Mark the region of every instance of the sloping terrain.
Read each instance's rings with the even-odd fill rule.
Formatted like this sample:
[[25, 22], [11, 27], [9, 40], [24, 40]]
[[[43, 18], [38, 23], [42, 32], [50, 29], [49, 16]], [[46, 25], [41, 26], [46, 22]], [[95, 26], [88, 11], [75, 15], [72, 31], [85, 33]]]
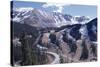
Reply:
[[[30, 63], [36, 65], [39, 64], [46, 64], [51, 63], [51, 64], [56, 60], [55, 64], [56, 63], [68, 63], [75, 62], [92, 61], [97, 61], [97, 18], [91, 20], [87, 17], [83, 16], [78, 17], [74, 17], [70, 15], [65, 15], [58, 13], [51, 13], [51, 14], [44, 11], [43, 11], [36, 9], [30, 8], [32, 9], [17, 9], [13, 11], [11, 22], [12, 26], [12, 34], [13, 40], [12, 38], [14, 53], [14, 62], [16, 63], [21, 60], [23, 60], [23, 55], [22, 55], [24, 50], [25, 50], [24, 55], [27, 55], [25, 56], [32, 59], [25, 59], [27, 60], [33, 63]], [[48, 62], [47, 60], [51, 59], [49, 58], [53, 59]], [[24, 60], [26, 64], [27, 63], [28, 66], [28, 62]], [[52, 54], [52, 56], [48, 55], [51, 54]], [[23, 48], [24, 46], [25, 48], [25, 49]], [[33, 60], [34, 58], [34, 62]], [[57, 58], [59, 59], [56, 59]]]

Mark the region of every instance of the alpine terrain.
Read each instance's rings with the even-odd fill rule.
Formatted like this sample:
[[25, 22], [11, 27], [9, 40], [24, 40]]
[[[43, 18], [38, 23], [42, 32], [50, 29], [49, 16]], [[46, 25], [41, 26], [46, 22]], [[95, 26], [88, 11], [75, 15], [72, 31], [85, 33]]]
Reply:
[[47, 64], [52, 64], [65, 63], [80, 62], [97, 61], [97, 18], [92, 18], [92, 19], [88, 16], [73, 16], [69, 14], [65, 14], [57, 12], [47, 12], [39, 9], [28, 7], [24, 8], [16, 8], [11, 10], [11, 17], [12, 37], [11, 42], [12, 42], [11, 46], [13, 46], [12, 48], [13, 52], [12, 53], [13, 59], [12, 63], [15, 65], [30, 65]]

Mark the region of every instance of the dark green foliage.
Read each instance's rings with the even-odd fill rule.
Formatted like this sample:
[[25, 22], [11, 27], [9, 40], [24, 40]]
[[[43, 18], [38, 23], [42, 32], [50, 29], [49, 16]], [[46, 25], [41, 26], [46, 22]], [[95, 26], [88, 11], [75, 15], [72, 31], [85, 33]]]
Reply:
[[94, 45], [96, 44], [92, 44], [91, 46], [93, 54], [93, 55], [97, 57], [97, 46]]
[[73, 39], [68, 38], [68, 34], [67, 36], [68, 33], [65, 32], [63, 35], [63, 41], [67, 43], [69, 45], [70, 49], [70, 53], [73, 52], [75, 53], [77, 48], [75, 41], [71, 40]]
[[[97, 28], [98, 24], [97, 26], [97, 20], [99, 19], [96, 18], [90, 21], [90, 22], [86, 24], [87, 26], [88, 32], [89, 36], [88, 34], [90, 40], [93, 41], [97, 41]], [[93, 28], [93, 24], [96, 28], [95, 30], [91, 29]], [[96, 31], [96, 35], [95, 33]]]
[[49, 39], [50, 37], [51, 43], [56, 44], [56, 35], [54, 34], [50, 34]]
[[60, 63], [64, 63], [64, 61], [62, 57], [60, 55]]
[[37, 28], [31, 26], [26, 24], [23, 24], [15, 22], [11, 22], [12, 24], [13, 30], [12, 34], [13, 32], [13, 36], [20, 37], [20, 34], [24, 31], [28, 34], [32, 34], [30, 35], [34, 36], [35, 39], [38, 35], [38, 31]]
[[[22, 54], [21, 47], [19, 46], [13, 46], [13, 52], [14, 50], [13, 55], [14, 62], [18, 61], [22, 59]], [[13, 43], [13, 45], [14, 45], [14, 44]]]
[[32, 52], [31, 54], [32, 50], [29, 46], [28, 42], [28, 38], [26, 36], [28, 35], [24, 32], [21, 34], [20, 41], [22, 45], [21, 47], [22, 49], [22, 58], [23, 56], [22, 61], [22, 65], [32, 65], [33, 64], [32, 59], [32, 54], [31, 56]]
[[[25, 32], [23, 32], [20, 37], [20, 41], [22, 45], [21, 47], [22, 51], [22, 60], [21, 65], [33, 65], [44, 64], [48, 62], [46, 60], [47, 56], [45, 50], [41, 50], [35, 46], [32, 47], [32, 44], [29, 44], [30, 38], [27, 38], [27, 33]], [[30, 45], [31, 45], [31, 46], [30, 47]]]
[[89, 44], [85, 44], [85, 40], [83, 40], [82, 45], [83, 49], [82, 50], [82, 54], [80, 58], [80, 60], [83, 60], [88, 59], [88, 58], [89, 54], [88, 56], [89, 52], [86, 45], [87, 45]]

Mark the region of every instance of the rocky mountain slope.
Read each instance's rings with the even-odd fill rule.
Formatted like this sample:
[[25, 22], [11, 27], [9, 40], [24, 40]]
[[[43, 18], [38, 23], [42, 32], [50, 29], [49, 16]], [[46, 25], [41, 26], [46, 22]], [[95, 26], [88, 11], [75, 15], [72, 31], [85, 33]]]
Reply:
[[54, 12], [55, 13], [51, 13], [37, 9], [31, 8], [15, 8], [17, 9], [13, 9], [12, 17], [12, 21], [14, 22], [18, 22], [23, 24], [27, 24], [32, 26], [45, 28], [48, 27], [60, 27], [64, 25], [68, 25], [79, 24], [84, 24], [90, 21], [91, 19], [89, 17], [83, 16], [76, 16], [74, 17], [70, 15], [58, 13]]
[[[55, 53], [60, 56], [60, 61], [58, 61], [56, 62], [63, 63], [79, 62], [88, 61], [96, 61], [97, 59], [97, 18], [92, 19], [92, 21], [89, 17], [81, 16], [76, 16], [74, 17], [70, 15], [66, 15], [59, 13], [50, 13], [36, 9], [32, 8], [27, 8], [29, 9], [23, 8], [19, 8], [21, 9], [14, 9], [12, 15], [11, 22], [13, 30], [12, 32], [13, 34], [14, 35], [12, 40], [14, 47], [12, 48], [16, 49], [14, 51], [15, 62], [17, 62], [22, 57], [21, 53], [18, 52], [21, 51], [21, 46], [19, 46], [15, 46], [15, 45], [19, 45], [19, 42], [21, 44], [20, 40], [20, 36], [23, 31], [27, 33], [27, 35], [31, 35], [32, 36], [28, 41], [32, 49], [33, 45], [34, 46], [39, 49], [40, 49], [40, 52], [42, 48], [46, 48], [47, 53], [48, 52], [52, 52]], [[18, 38], [17, 40], [15, 39]], [[34, 44], [35, 42], [35, 46]], [[41, 45], [41, 48], [40, 47]], [[49, 58], [50, 60], [50, 57]]]

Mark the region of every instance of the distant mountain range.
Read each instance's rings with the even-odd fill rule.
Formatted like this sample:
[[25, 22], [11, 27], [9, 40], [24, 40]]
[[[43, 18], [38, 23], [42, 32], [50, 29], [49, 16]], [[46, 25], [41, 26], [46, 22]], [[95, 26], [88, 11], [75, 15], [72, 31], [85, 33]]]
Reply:
[[97, 33], [96, 35], [97, 29], [97, 18], [93, 19], [88, 18], [90, 17], [80, 16], [76, 16], [74, 17], [70, 15], [64, 14], [66, 15], [59, 13], [55, 13], [57, 12], [52, 13], [46, 12], [38, 9], [30, 8], [19, 8], [12, 10], [12, 19], [11, 19], [13, 23], [14, 26], [13, 26], [15, 30], [13, 31], [17, 31], [17, 33], [15, 33], [17, 36], [19, 30], [19, 34], [20, 32], [21, 31], [25, 30], [26, 31], [27, 29], [27, 32], [31, 32], [32, 33], [33, 28], [36, 32], [37, 30], [35, 29], [40, 28], [47, 28], [45, 29], [50, 28], [55, 28], [56, 31], [60, 31], [62, 30], [68, 32], [69, 34], [70, 35], [77, 40], [81, 38], [82, 35], [86, 37], [87, 39], [87, 37], [92, 41], [96, 41], [97, 39]]
[[31, 8], [15, 8], [17, 9], [13, 9], [13, 13], [12, 14], [13, 16], [12, 21], [17, 22], [23, 24], [27, 24], [32, 26], [45, 28], [46, 27], [60, 27], [66, 25], [80, 24], [84, 24], [90, 21], [91, 19], [89, 17], [83, 16], [77, 16], [73, 17], [73, 16], [67, 14], [63, 14], [55, 12], [50, 13], [48, 12], [37, 9]]
[[[42, 52], [41, 54], [44, 54], [43, 51], [41, 51], [41, 47], [43, 49], [45, 47], [47, 51], [53, 52], [59, 55], [61, 60], [60, 60], [61, 62], [63, 58], [64, 60], [63, 59], [64, 64], [66, 61], [67, 63], [72, 62], [90, 61], [94, 60], [95, 62], [97, 59], [97, 20], [98, 18], [91, 19], [91, 18], [84, 16], [72, 16], [67, 14], [63, 14], [55, 12], [50, 13], [48, 12], [37, 9], [31, 8], [17, 8], [12, 10], [11, 11], [11, 20], [12, 38], [13, 36], [12, 41], [14, 46], [13, 47], [14, 58], [14, 62], [18, 63], [19, 60], [22, 60], [22, 50], [21, 43], [25, 42], [26, 43], [29, 43], [26, 45], [28, 45], [32, 48], [39, 48], [39, 52]], [[23, 42], [21, 41], [23, 34], [27, 33], [26, 34], [23, 38]], [[38, 52], [37, 54], [40, 56], [40, 55]], [[27, 37], [30, 36], [32, 37]], [[24, 41], [28, 41], [26, 42]]]

